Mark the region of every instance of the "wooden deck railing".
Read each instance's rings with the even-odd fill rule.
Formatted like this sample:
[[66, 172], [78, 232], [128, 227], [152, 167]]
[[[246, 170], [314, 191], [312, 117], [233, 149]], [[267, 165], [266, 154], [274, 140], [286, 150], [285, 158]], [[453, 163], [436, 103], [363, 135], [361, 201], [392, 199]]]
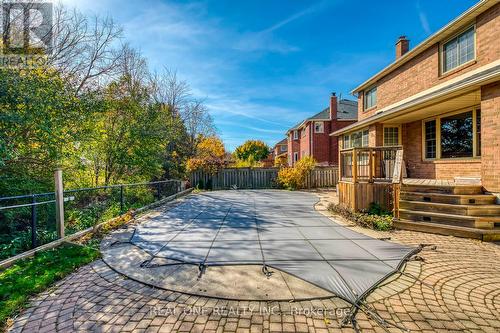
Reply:
[[389, 147], [363, 147], [344, 149], [340, 151], [339, 168], [340, 180], [351, 183], [386, 183], [389, 187], [392, 183], [393, 193], [394, 217], [399, 218], [399, 195], [402, 181], [403, 171], [403, 150], [402, 146], [393, 146]]

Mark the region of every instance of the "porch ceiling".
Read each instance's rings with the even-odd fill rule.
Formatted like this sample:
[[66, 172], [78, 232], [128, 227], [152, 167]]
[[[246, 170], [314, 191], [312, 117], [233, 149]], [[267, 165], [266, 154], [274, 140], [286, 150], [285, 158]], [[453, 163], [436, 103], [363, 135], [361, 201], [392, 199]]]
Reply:
[[413, 110], [391, 119], [383, 122], [386, 124], [398, 124], [412, 122], [432, 117], [441, 114], [479, 105], [481, 101], [481, 91], [478, 89], [462, 95], [428, 105], [424, 107]]

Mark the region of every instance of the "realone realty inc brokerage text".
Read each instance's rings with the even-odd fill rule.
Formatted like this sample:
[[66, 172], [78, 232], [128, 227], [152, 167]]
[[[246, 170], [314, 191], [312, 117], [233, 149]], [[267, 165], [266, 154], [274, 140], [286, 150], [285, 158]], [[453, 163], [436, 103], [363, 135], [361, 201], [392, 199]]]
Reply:
[[149, 317], [165, 316], [177, 316], [182, 314], [197, 315], [214, 315], [226, 317], [227, 316], [268, 315], [281, 315], [285, 314], [294, 315], [302, 315], [316, 317], [342, 318], [348, 316], [350, 312], [350, 308], [341, 308], [331, 309], [311, 307], [295, 307], [291, 306], [289, 310], [283, 310], [278, 306], [258, 307], [260, 306], [237, 307], [225, 306], [205, 308], [201, 306], [185, 307], [151, 306], [149, 312]]

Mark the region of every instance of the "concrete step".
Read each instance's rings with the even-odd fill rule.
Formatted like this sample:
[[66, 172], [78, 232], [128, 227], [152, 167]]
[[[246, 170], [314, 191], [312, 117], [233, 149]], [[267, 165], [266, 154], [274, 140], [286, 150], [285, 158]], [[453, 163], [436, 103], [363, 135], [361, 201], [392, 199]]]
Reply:
[[493, 195], [487, 194], [454, 194], [432, 193], [413, 192], [409, 192], [401, 191], [401, 200], [428, 202], [442, 203], [464, 205], [488, 205], [495, 204], [497, 198]]
[[432, 212], [456, 215], [473, 216], [500, 216], [500, 205], [462, 205], [442, 203], [428, 202], [416, 201], [400, 200], [400, 208], [415, 211], [421, 211]]
[[486, 230], [482, 229], [457, 226], [424, 222], [418, 222], [401, 219], [403, 220], [397, 220], [393, 222], [394, 227], [398, 229], [416, 231], [436, 234], [477, 239], [490, 242], [496, 241], [500, 241], [500, 228], [496, 228], [491, 230]]
[[407, 184], [403, 184], [401, 190], [405, 192], [433, 193], [448, 194], [461, 194], [466, 195], [483, 194], [483, 190], [481, 185], [427, 185]]
[[424, 211], [411, 210], [405, 209], [399, 209], [400, 219], [418, 222], [425, 222], [442, 224], [458, 226], [471, 228], [488, 229], [493, 229], [495, 226], [495, 218], [492, 218], [490, 222], [486, 217], [468, 216], [444, 213]]

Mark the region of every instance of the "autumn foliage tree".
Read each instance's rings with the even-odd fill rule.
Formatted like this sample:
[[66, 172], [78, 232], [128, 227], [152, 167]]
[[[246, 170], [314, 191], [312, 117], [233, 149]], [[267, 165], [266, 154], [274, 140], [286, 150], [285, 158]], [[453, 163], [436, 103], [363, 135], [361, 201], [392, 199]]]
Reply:
[[235, 149], [234, 155], [237, 161], [237, 165], [246, 166], [253, 166], [268, 157], [270, 149], [263, 141], [259, 140], [249, 140]]
[[194, 157], [188, 159], [186, 166], [188, 172], [198, 171], [200, 170], [214, 174], [224, 166], [225, 157], [226, 153], [223, 142], [222, 143], [221, 139], [215, 136], [209, 136], [201, 139], [196, 147], [196, 152]]

